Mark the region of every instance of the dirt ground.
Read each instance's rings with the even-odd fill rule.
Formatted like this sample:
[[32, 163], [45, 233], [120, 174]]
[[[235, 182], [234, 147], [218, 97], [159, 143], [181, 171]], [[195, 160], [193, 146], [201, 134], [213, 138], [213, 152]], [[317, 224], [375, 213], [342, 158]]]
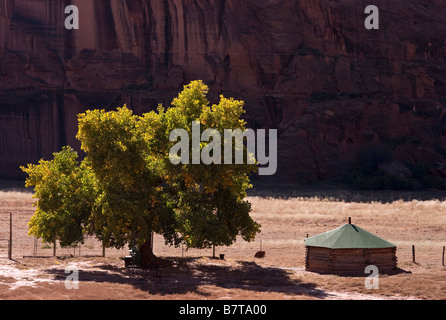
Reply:
[[[185, 250], [164, 246], [160, 237], [156, 238], [154, 251], [158, 256], [170, 261], [169, 266], [155, 270], [126, 269], [122, 258], [126, 251], [108, 250], [106, 257], [94, 256], [78, 256], [60, 251], [57, 257], [36, 258], [28, 257], [24, 258], [22, 252], [32, 252], [32, 248], [15, 249], [12, 262], [3, 253], [0, 257], [0, 299], [54, 300], [131, 299], [171, 300], [175, 299], [264, 300], [315, 299], [319, 300], [420, 299], [446, 299], [446, 267], [442, 266], [442, 246], [446, 245], [446, 202], [428, 196], [395, 197], [375, 195], [355, 195], [345, 192], [337, 192], [335, 197], [330, 194], [299, 195], [284, 199], [263, 196], [248, 198], [253, 206], [252, 217], [262, 225], [262, 232], [253, 243], [238, 242], [231, 247], [217, 248], [217, 255], [224, 254], [224, 259], [211, 259], [212, 250]], [[345, 223], [348, 217], [352, 217], [353, 223], [396, 244], [399, 272], [393, 275], [380, 275], [378, 289], [367, 289], [365, 285], [366, 277], [349, 277], [306, 272], [304, 267], [305, 255], [303, 238], [333, 229]], [[33, 213], [31, 194], [20, 192], [0, 192], [0, 212], [13, 212], [13, 235], [27, 238], [27, 223]], [[8, 238], [9, 230], [9, 215], [0, 214], [0, 240]], [[67, 289], [66, 285], [73, 270], [78, 270], [79, 288]], [[254, 258], [255, 252], [261, 249], [267, 253], [263, 259]], [[416, 263], [412, 262], [412, 245], [416, 246]]]

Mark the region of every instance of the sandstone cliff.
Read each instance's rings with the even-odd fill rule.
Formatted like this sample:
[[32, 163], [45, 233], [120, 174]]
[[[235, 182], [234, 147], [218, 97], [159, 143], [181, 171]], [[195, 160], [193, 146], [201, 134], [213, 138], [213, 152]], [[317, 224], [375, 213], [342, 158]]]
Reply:
[[[46, 157], [66, 144], [79, 147], [75, 137], [77, 126], [76, 115], [88, 108], [115, 107], [126, 103], [139, 113], [154, 107], [160, 102], [167, 105], [184, 84], [196, 79], [203, 79], [210, 87], [213, 98], [222, 93], [245, 101], [249, 126], [253, 128], [279, 128], [279, 167], [275, 179], [282, 181], [309, 181], [338, 177], [351, 170], [351, 164], [361, 151], [375, 145], [390, 147], [393, 159], [403, 162], [426, 162], [440, 176], [446, 163], [446, 98], [446, 19], [446, 3], [442, 1], [400, 0], [373, 2], [380, 10], [380, 30], [365, 30], [365, 1], [334, 0], [103, 0], [99, 1], [83, 0], [0, 0], [0, 177], [16, 177], [20, 175], [18, 166]], [[64, 8], [70, 4], [78, 5], [80, 12], [80, 30], [64, 29]]]

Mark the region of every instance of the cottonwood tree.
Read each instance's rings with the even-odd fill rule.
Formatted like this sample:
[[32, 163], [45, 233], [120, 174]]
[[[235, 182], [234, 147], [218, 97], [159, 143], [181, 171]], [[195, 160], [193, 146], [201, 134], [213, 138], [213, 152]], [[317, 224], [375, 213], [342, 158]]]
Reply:
[[81, 143], [81, 148], [86, 152], [88, 160], [94, 173], [101, 191], [98, 201], [99, 210], [94, 211], [91, 223], [96, 233], [108, 246], [121, 247], [128, 243], [132, 246], [139, 246], [141, 250], [141, 265], [147, 266], [161, 262], [153, 255], [152, 244], [152, 232], [162, 234], [167, 242], [171, 244], [178, 244], [174, 206], [164, 187], [164, 163], [159, 155], [152, 151], [153, 138], [151, 132], [155, 131], [147, 119], [142, 127], [142, 118], [134, 114], [128, 108], [124, 107], [115, 111], [93, 110], [79, 115], [79, 131], [77, 136]]
[[59, 152], [53, 154], [53, 159], [48, 161], [41, 159], [37, 165], [32, 164], [20, 168], [28, 175], [26, 182], [26, 187], [34, 187], [35, 193], [33, 197], [37, 199], [35, 205], [36, 211], [29, 224], [29, 234], [41, 238], [43, 242], [55, 244], [58, 239], [62, 247], [69, 246], [78, 243], [83, 243], [90, 217], [94, 207], [98, 194], [94, 176], [86, 162], [79, 163], [77, 153], [67, 146]]
[[[27, 185], [36, 187], [36, 193], [38, 209], [32, 221], [32, 233], [50, 241], [56, 238], [62, 239], [66, 245], [79, 240], [84, 232], [94, 233], [107, 247], [139, 246], [141, 250], [141, 264], [145, 266], [162, 263], [152, 252], [152, 233], [163, 234], [166, 244], [177, 245], [184, 241], [189, 248], [205, 248], [218, 245], [232, 245], [239, 234], [245, 241], [251, 241], [260, 230], [260, 225], [253, 221], [249, 214], [252, 206], [246, 200], [246, 190], [250, 188], [249, 175], [256, 170], [256, 164], [213, 164], [199, 162], [195, 164], [176, 164], [171, 161], [171, 148], [176, 144], [171, 139], [171, 132], [176, 129], [182, 129], [191, 134], [193, 121], [200, 123], [200, 133], [210, 128], [222, 135], [224, 129], [236, 129], [245, 130], [245, 123], [241, 118], [243, 112], [243, 102], [221, 96], [219, 103], [211, 106], [207, 99], [208, 87], [200, 81], [194, 81], [185, 87], [166, 111], [161, 105], [157, 110], [138, 116], [125, 106], [114, 111], [93, 110], [79, 115], [79, 130], [77, 136], [86, 155], [81, 164], [76, 163], [77, 155], [67, 147], [50, 162], [41, 161], [38, 166], [31, 165], [25, 170], [29, 175]], [[210, 135], [208, 140], [200, 143], [198, 153], [205, 153], [210, 158], [222, 157], [224, 152], [217, 152], [226, 143], [215, 143], [216, 135]], [[245, 147], [235, 144], [230, 140], [229, 144], [235, 158], [236, 148], [241, 148], [246, 157], [250, 156]], [[72, 231], [61, 227], [66, 220], [70, 220]], [[70, 201], [62, 202], [53, 201], [62, 195]], [[198, 150], [186, 150], [192, 158]], [[57, 182], [59, 176], [64, 178]], [[68, 236], [72, 232], [75, 236]]]
[[[228, 246], [234, 243], [239, 234], [245, 241], [251, 241], [260, 230], [260, 226], [250, 218], [251, 204], [245, 200], [247, 189], [251, 187], [249, 175], [256, 170], [256, 164], [249, 164], [247, 158], [253, 156], [242, 145], [245, 162], [241, 164], [235, 164], [234, 158], [236, 153], [237, 144], [231, 140], [223, 140], [225, 129], [239, 129], [245, 131], [246, 122], [241, 119], [244, 112], [243, 107], [243, 102], [221, 96], [218, 104], [211, 105], [207, 99], [208, 88], [202, 81], [195, 81], [187, 85], [173, 102], [171, 108], [164, 112], [160, 109], [161, 129], [167, 134], [176, 129], [182, 129], [187, 132], [188, 145], [192, 145], [197, 138], [192, 136], [192, 125], [194, 121], [200, 123], [200, 135], [207, 130], [215, 134], [210, 134], [207, 141], [201, 141], [199, 150], [190, 149], [189, 157], [195, 164], [174, 164], [166, 158], [167, 182], [177, 190], [178, 204], [176, 212], [176, 218], [178, 222], [178, 229], [188, 247], [201, 248], [224, 245]], [[224, 164], [224, 148], [229, 146], [232, 150], [232, 160], [230, 164]], [[217, 160], [215, 164], [206, 164], [196, 158], [201, 156]], [[162, 144], [171, 148], [176, 142], [170, 139]]]

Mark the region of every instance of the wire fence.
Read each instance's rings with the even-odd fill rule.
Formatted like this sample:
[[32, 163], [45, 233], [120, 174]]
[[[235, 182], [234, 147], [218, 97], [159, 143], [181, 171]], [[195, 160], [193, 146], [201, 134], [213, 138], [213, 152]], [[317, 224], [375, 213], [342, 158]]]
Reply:
[[[303, 239], [269, 239], [265, 237], [261, 237], [251, 242], [247, 242], [240, 239], [230, 246], [219, 246], [215, 248], [215, 257], [232, 260], [248, 261], [254, 261], [256, 253], [260, 251], [264, 252], [266, 257], [271, 261], [279, 262], [285, 266], [290, 266], [303, 265], [305, 261], [305, 248]], [[191, 258], [210, 257], [214, 256], [214, 248], [198, 249], [187, 249], [185, 245], [181, 245], [178, 247], [165, 246], [161, 236], [155, 237], [154, 242], [154, 253], [161, 256], [176, 257]]]
[[[302, 240], [285, 239], [277, 240], [258, 239], [252, 242], [247, 242], [239, 240], [229, 247], [221, 247], [201, 249], [189, 249], [183, 244], [176, 247], [172, 246], [166, 245], [162, 236], [155, 234], [153, 238], [153, 249], [155, 254], [162, 257], [185, 257], [183, 258], [210, 257], [212, 256], [221, 257], [244, 260], [254, 258], [255, 253], [259, 251], [265, 251], [269, 256], [286, 257], [296, 260], [304, 261], [305, 257], [305, 248]], [[84, 243], [79, 245], [67, 247], [61, 247], [58, 241], [54, 251], [54, 244], [44, 243], [39, 239], [32, 237], [12, 237], [12, 258], [50, 257], [54, 256], [87, 257], [95, 256], [116, 257], [122, 257], [130, 255], [128, 245], [121, 249], [109, 248], [104, 249], [101, 242], [94, 237], [86, 237]], [[8, 258], [8, 252], [9, 240], [0, 240], [0, 258]]]
[[[104, 249], [101, 242], [93, 237], [87, 237], [83, 244], [67, 247], [61, 247], [57, 240], [56, 245], [54, 249], [54, 244], [44, 243], [39, 239], [32, 237], [26, 238], [12, 238], [12, 258], [44, 257], [59, 256], [85, 257], [92, 256], [101, 256], [104, 254]], [[127, 255], [128, 251], [124, 248], [120, 250], [116, 249], [106, 248], [105, 253], [108, 256], [118, 257]], [[2, 252], [0, 248], [0, 257], [3, 257]], [[0, 240], [0, 246], [3, 244]]]
[[[219, 258], [247, 261], [254, 260], [257, 251], [263, 251], [268, 258], [288, 266], [304, 265], [305, 261], [305, 247], [303, 239], [274, 239], [260, 238], [250, 242], [239, 240], [231, 246], [201, 249], [187, 249], [184, 244], [176, 247], [166, 245], [162, 236], [155, 234], [153, 240], [153, 248], [155, 255], [162, 257], [179, 257], [188, 258], [211, 257], [215, 254]], [[23, 238], [12, 238], [12, 250], [11, 255], [12, 259], [22, 258], [62, 256], [79, 257], [122, 257], [130, 255], [128, 246], [121, 249], [109, 248], [104, 249], [101, 242], [93, 237], [86, 237], [84, 244], [62, 248], [57, 241], [55, 251], [53, 244], [42, 243], [40, 239], [31, 237]], [[444, 266], [445, 251], [443, 243], [418, 243], [414, 245], [405, 242], [397, 244], [397, 251], [398, 265], [403, 268], [409, 264], [414, 263], [433, 266], [437, 265]], [[0, 239], [0, 258], [8, 258], [9, 252], [9, 239]], [[414, 250], [416, 246], [416, 257]]]

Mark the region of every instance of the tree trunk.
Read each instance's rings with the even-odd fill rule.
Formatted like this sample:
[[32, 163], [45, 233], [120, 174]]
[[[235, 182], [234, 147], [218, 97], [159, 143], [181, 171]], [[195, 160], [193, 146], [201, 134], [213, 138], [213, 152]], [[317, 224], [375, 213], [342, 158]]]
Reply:
[[152, 241], [149, 238], [144, 244], [140, 246], [141, 260], [141, 266], [144, 267], [148, 267], [153, 266], [153, 263], [156, 257], [153, 253]]
[[164, 266], [168, 264], [168, 262], [155, 256], [153, 252], [153, 235], [151, 235], [144, 244], [140, 246], [141, 260], [141, 267], [147, 268], [150, 267], [157, 267]]

